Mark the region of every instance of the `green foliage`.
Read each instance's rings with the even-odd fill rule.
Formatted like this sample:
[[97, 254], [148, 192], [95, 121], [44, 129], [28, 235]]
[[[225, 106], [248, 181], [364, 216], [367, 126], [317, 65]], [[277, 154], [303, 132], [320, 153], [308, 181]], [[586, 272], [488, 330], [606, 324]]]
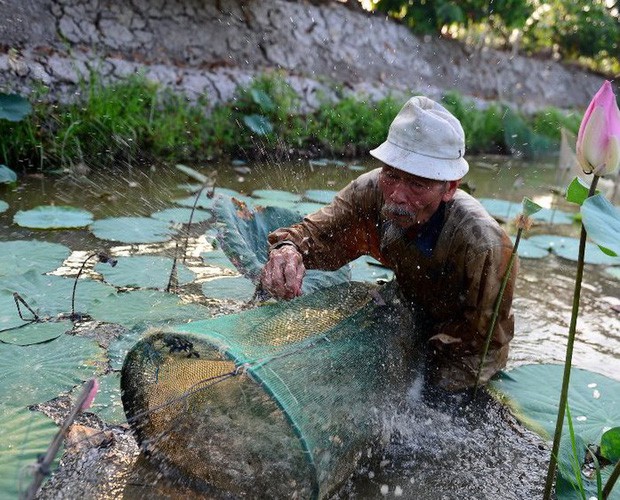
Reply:
[[336, 103], [323, 103], [315, 114], [308, 118], [308, 135], [314, 138], [333, 152], [353, 154], [357, 151], [364, 151], [377, 146], [384, 141], [390, 124], [404, 103], [392, 97], [387, 97], [377, 102], [373, 102], [350, 96], [344, 98]]
[[559, 142], [561, 139], [561, 129], [564, 128], [576, 134], [578, 132], [582, 117], [582, 114], [572, 113], [567, 113], [556, 108], [549, 107], [534, 114], [531, 121], [531, 126], [533, 131], [546, 136]]
[[442, 99], [442, 103], [456, 118], [460, 120], [465, 133], [466, 143], [466, 150], [470, 153], [477, 153], [485, 151], [493, 151], [499, 153], [505, 152], [504, 141], [504, 130], [502, 119], [504, 112], [499, 105], [493, 104], [484, 109], [479, 109], [473, 101], [464, 99], [459, 93], [452, 91], [445, 94]]

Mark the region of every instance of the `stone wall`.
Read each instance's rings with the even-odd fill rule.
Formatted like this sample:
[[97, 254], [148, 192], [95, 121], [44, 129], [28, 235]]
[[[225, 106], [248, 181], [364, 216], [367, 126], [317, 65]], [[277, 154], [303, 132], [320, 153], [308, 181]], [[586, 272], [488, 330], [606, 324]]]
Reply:
[[601, 77], [553, 62], [516, 56], [488, 49], [473, 50], [453, 41], [414, 36], [405, 27], [378, 15], [355, 12], [335, 2], [319, 6], [303, 1], [212, 0], [0, 0], [0, 89], [26, 92], [38, 82], [50, 87], [52, 95], [66, 98], [74, 93], [76, 84], [94, 69], [109, 81], [140, 71], [162, 84], [186, 92], [191, 98], [205, 94], [211, 103], [231, 99], [237, 85], [249, 82], [257, 73], [272, 69], [283, 70], [294, 88], [302, 95], [306, 108], [315, 108], [318, 94], [333, 96], [334, 83], [350, 92], [363, 93], [375, 98], [394, 92], [408, 94], [415, 92], [437, 97], [445, 90], [454, 89], [480, 100], [506, 100], [528, 111], [550, 105], [561, 107], [584, 107], [603, 81]]

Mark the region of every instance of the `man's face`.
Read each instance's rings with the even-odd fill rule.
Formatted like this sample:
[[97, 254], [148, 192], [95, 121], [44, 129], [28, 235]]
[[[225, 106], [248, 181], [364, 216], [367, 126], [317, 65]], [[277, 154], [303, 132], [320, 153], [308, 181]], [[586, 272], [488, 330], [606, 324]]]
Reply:
[[449, 201], [453, 196], [459, 181], [437, 181], [416, 176], [385, 165], [382, 169], [379, 179], [379, 185], [384, 197], [384, 204], [382, 213], [399, 227], [405, 229], [421, 225], [428, 221], [438, 208], [442, 201]]

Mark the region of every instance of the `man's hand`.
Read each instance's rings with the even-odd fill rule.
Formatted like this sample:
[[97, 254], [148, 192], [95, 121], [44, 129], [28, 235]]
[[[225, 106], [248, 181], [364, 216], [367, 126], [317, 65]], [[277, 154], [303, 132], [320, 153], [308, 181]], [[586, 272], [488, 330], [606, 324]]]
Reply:
[[270, 252], [269, 260], [263, 269], [261, 277], [261, 283], [264, 289], [276, 297], [286, 299], [290, 299], [301, 295], [301, 291], [302, 283], [305, 272], [305, 268], [302, 257], [298, 250], [292, 245], [285, 245]]

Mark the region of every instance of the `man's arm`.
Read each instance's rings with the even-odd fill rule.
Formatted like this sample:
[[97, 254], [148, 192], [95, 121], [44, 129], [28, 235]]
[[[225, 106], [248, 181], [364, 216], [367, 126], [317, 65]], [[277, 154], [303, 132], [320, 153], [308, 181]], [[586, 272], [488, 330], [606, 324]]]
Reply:
[[[476, 253], [466, 262], [465, 277], [465, 307], [463, 317], [439, 325], [436, 334], [430, 339], [435, 371], [431, 375], [437, 385], [448, 390], [456, 390], [474, 386], [489, 327], [502, 280], [507, 270], [512, 249], [509, 238], [505, 237], [501, 245]], [[500, 306], [499, 313], [492, 338], [479, 381], [484, 384], [498, 371], [505, 366], [508, 354], [508, 345], [514, 334], [514, 320], [511, 310], [514, 286], [518, 270], [518, 262], [514, 262]]]
[[279, 297], [288, 299], [300, 295], [303, 276], [306, 268], [315, 269], [334, 270], [364, 254], [371, 253], [373, 248], [378, 248], [378, 239], [376, 226], [377, 218], [377, 193], [370, 174], [359, 178], [340, 191], [330, 204], [317, 212], [306, 217], [301, 223], [288, 228], [281, 228], [268, 235], [270, 246], [270, 258], [263, 271], [261, 282], [266, 290]]

